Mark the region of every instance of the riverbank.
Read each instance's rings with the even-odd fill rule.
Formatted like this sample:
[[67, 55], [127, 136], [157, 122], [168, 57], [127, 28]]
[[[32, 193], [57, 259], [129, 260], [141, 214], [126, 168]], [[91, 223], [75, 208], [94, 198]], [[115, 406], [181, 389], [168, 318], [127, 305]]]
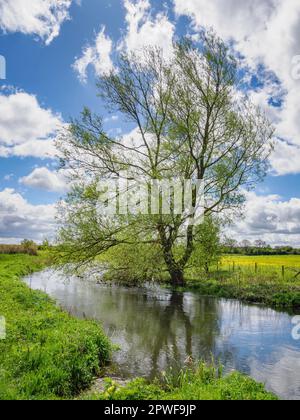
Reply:
[[177, 289], [181, 291], [195, 291], [204, 296], [211, 296], [220, 298], [235, 299], [243, 302], [260, 304], [277, 309], [295, 313], [300, 311], [300, 288], [299, 281], [294, 282], [282, 280], [278, 282], [272, 277], [256, 274], [247, 274], [238, 272], [234, 273], [226, 272], [211, 273], [209, 277], [199, 280], [188, 280], [185, 288]]
[[147, 383], [144, 379], [137, 379], [126, 384], [121, 384], [117, 381], [106, 379], [104, 382], [104, 389], [100, 392], [89, 392], [84, 394], [80, 399], [87, 400], [149, 400], [169, 400], [178, 401], [183, 400], [187, 401], [216, 400], [230, 401], [239, 400], [279, 400], [276, 396], [266, 391], [263, 385], [256, 382], [250, 378], [237, 372], [223, 377], [222, 369], [214, 366], [209, 366], [205, 363], [201, 363], [196, 366], [184, 368], [178, 375], [163, 373], [162, 379], [151, 384]]
[[[111, 344], [97, 323], [85, 320], [81, 321], [72, 317], [58, 308], [55, 303], [46, 294], [29, 289], [19, 278], [47, 267], [51, 262], [46, 252], [37, 257], [25, 255], [0, 256], [0, 316], [5, 316], [7, 324], [7, 336], [5, 340], [0, 340], [0, 400], [32, 400], [73, 399], [90, 387], [96, 376], [102, 375], [101, 368], [110, 358]], [[169, 400], [203, 400], [207, 399], [236, 400], [277, 399], [273, 395], [265, 391], [264, 386], [241, 374], [237, 373], [224, 377], [201, 364], [202, 368], [195, 371], [183, 370], [179, 382], [166, 376], [166, 381], [156, 381], [150, 384], [141, 379], [135, 379], [122, 387], [108, 379], [103, 393], [85, 394], [84, 399], [125, 400]]]
[[[192, 268], [187, 269], [185, 275], [186, 282], [184, 287], [178, 287], [174, 289], [170, 284], [170, 279], [165, 271], [160, 279], [155, 279], [157, 283], [167, 288], [181, 292], [192, 291], [199, 293], [199, 295], [238, 300], [247, 303], [254, 303], [264, 305], [276, 309], [286, 311], [290, 313], [300, 313], [300, 255], [249, 256], [233, 255], [223, 255], [218, 265], [210, 267], [209, 273], [196, 271]], [[107, 271], [105, 280], [110, 282], [124, 285], [129, 287], [143, 284], [143, 278], [137, 279], [134, 283], [132, 278], [127, 278], [125, 274], [120, 279], [120, 274]], [[106, 263], [109, 267], [110, 261], [109, 259], [100, 261]]]
[[43, 254], [36, 257], [25, 255], [0, 255], [0, 315], [6, 319], [6, 338], [0, 341], [0, 400], [36, 400], [69, 399], [75, 397], [80, 391], [89, 387], [95, 376], [100, 374], [100, 368], [110, 359], [111, 344], [97, 323], [77, 320], [60, 310], [50, 298], [43, 293], [31, 290], [20, 281], [20, 277], [45, 268], [50, 262], [48, 254]]

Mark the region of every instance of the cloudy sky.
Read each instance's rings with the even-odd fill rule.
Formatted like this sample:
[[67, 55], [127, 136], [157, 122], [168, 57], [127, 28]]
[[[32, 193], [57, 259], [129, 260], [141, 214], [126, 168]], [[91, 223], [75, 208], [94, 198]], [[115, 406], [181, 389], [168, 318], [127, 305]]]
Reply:
[[0, 243], [17, 242], [26, 237], [39, 241], [53, 234], [55, 227], [55, 204], [64, 194], [67, 188], [64, 173], [56, 171], [54, 140], [58, 131], [72, 117], [77, 116], [85, 105], [104, 116], [107, 130], [118, 135], [127, 133], [118, 116], [106, 116], [102, 104], [95, 94], [95, 77], [113, 69], [117, 52], [137, 50], [148, 44], [157, 44], [169, 52], [173, 40], [183, 35], [196, 36], [201, 28], [212, 28], [231, 45], [240, 60], [245, 72], [247, 90], [253, 101], [263, 107], [276, 127], [275, 141], [276, 147], [271, 159], [271, 170], [266, 180], [253, 192], [247, 194], [247, 207], [245, 217], [230, 233], [240, 240], [261, 238], [273, 244], [288, 244], [300, 246], [300, 46], [300, 4], [299, 0], [118, 0], [0, 0], [0, 54], [6, 60], [6, 78], [0, 81]]

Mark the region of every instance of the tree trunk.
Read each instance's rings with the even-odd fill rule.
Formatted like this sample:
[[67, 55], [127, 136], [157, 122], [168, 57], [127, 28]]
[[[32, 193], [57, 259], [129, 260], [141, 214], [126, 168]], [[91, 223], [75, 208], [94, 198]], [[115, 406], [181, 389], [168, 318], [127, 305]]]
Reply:
[[184, 270], [182, 267], [186, 266], [183, 264], [177, 263], [174, 257], [172, 247], [174, 245], [170, 240], [170, 238], [167, 238], [165, 228], [162, 224], [158, 224], [158, 231], [160, 236], [161, 242], [164, 258], [169, 273], [171, 278], [171, 283], [173, 287], [182, 287], [185, 285], [184, 276]]
[[208, 276], [209, 273], [209, 265], [206, 261], [205, 266], [205, 271]]
[[173, 269], [171, 270], [170, 271], [172, 287], [181, 287], [185, 286], [184, 274], [182, 270], [178, 269]]

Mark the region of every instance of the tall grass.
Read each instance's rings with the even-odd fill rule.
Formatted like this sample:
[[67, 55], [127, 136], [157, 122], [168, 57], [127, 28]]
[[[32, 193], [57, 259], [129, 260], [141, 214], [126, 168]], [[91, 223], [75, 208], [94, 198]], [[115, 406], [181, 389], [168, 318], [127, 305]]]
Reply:
[[235, 372], [227, 376], [223, 375], [222, 368], [214, 365], [208, 365], [203, 362], [184, 368], [180, 373], [169, 372], [165, 373], [162, 380], [158, 379], [151, 384], [142, 379], [137, 379], [122, 387], [116, 382], [108, 379], [106, 383], [106, 390], [101, 394], [86, 394], [83, 399], [106, 400], [173, 400], [177, 401], [208, 400], [277, 400], [276, 396], [266, 391], [263, 385], [256, 382], [252, 379], [242, 374]]

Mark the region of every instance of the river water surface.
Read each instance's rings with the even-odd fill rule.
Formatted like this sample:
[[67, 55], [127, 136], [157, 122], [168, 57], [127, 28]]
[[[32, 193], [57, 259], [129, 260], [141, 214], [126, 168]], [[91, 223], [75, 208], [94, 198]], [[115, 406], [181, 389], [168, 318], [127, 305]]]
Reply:
[[69, 278], [54, 271], [48, 270], [41, 273], [37, 273], [25, 279], [26, 283], [33, 288], [44, 291], [57, 300], [60, 305], [77, 317], [93, 319], [101, 321], [106, 332], [115, 344], [120, 345], [121, 350], [115, 353], [114, 360], [118, 367], [120, 376], [153, 378], [168, 367], [179, 368], [183, 366], [187, 358], [191, 356], [196, 360], [200, 359], [211, 360], [212, 355], [225, 366], [225, 371], [238, 370], [265, 384], [268, 389], [284, 399], [300, 399], [300, 341], [295, 341], [292, 336], [292, 317], [287, 314], [253, 305], [249, 305], [236, 301], [203, 297], [196, 293], [176, 293], [159, 288], [132, 289], [99, 285], [92, 281], [86, 281], [73, 277]]

